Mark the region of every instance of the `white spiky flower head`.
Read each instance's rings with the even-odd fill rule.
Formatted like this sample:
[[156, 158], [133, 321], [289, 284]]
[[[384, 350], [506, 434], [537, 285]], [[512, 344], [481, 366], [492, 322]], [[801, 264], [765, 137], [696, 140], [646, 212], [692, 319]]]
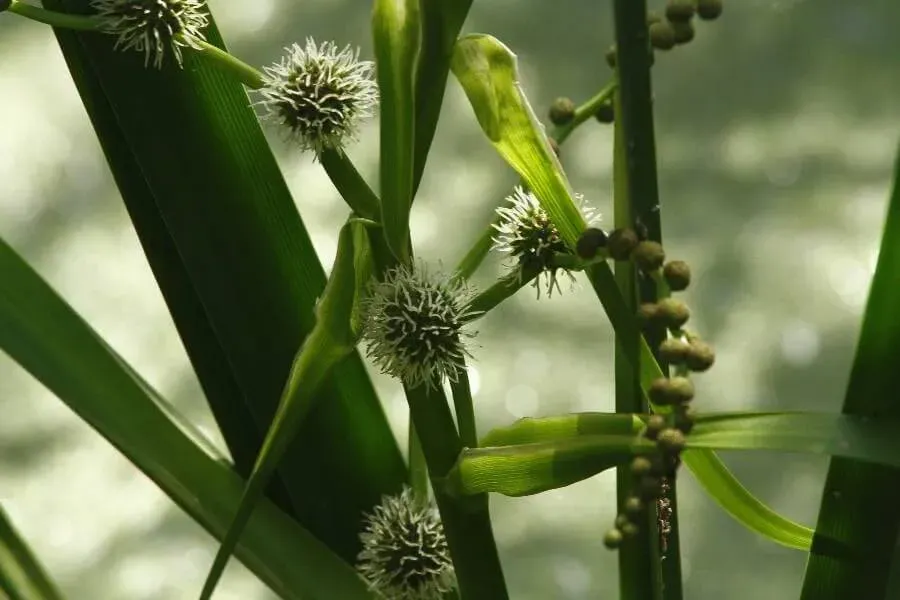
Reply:
[[381, 504], [365, 517], [364, 529], [360, 536], [363, 548], [358, 557], [357, 570], [367, 582], [370, 588], [387, 600], [439, 600], [455, 586], [455, 575], [441, 521], [433, 505], [426, 501], [417, 499], [410, 488], [406, 486], [400, 495], [383, 497]]
[[463, 339], [474, 337], [475, 333], [464, 328], [466, 322], [477, 315], [467, 307], [474, 294], [459, 278], [448, 278], [421, 263], [414, 268], [402, 266], [389, 270], [382, 281], [374, 284], [364, 304], [364, 318], [363, 337], [368, 345], [367, 353], [383, 373], [397, 377], [412, 387], [424, 384], [430, 387], [438, 387], [445, 377], [455, 382], [465, 367], [465, 359], [469, 354]]
[[305, 47], [295, 44], [285, 49], [287, 53], [280, 62], [264, 68], [264, 85], [259, 91], [263, 99], [258, 103], [267, 109], [267, 117], [274, 119], [287, 128], [291, 138], [299, 142], [302, 150], [313, 150], [317, 155], [327, 148], [341, 151], [346, 144], [356, 138], [360, 121], [372, 115], [378, 98], [378, 89], [373, 77], [374, 62], [359, 60], [359, 50], [352, 50], [349, 45], [341, 49], [329, 40], [318, 46], [312, 38], [307, 38]]
[[[556, 253], [571, 254], [562, 237], [538, 199], [531, 191], [527, 191], [520, 186], [516, 186], [512, 195], [507, 197], [508, 205], [499, 207], [495, 210], [501, 219], [493, 225], [499, 234], [493, 240], [495, 249], [508, 254], [511, 262], [510, 267], [521, 276], [524, 270], [539, 272], [533, 284], [540, 299], [541, 282], [544, 282], [548, 296], [552, 296], [553, 290], [561, 291], [557, 277], [558, 271], [563, 270], [574, 283], [574, 278], [568, 270], [553, 265], [553, 258]], [[576, 194], [576, 200], [580, 211], [589, 224], [599, 221], [599, 214], [591, 207], [584, 203], [582, 196]]]
[[145, 68], [152, 61], [156, 68], [161, 69], [167, 50], [171, 52], [180, 67], [183, 61], [182, 48], [199, 48], [197, 41], [205, 39], [202, 30], [207, 26], [209, 18], [202, 0], [91, 0], [91, 6], [96, 12], [101, 31], [117, 37], [114, 48], [126, 51], [133, 50], [144, 53]]

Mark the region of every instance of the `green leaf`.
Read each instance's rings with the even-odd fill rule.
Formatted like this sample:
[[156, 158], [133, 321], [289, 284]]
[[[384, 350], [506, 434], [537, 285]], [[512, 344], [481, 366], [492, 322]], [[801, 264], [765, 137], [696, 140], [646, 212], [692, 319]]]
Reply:
[[[146, 383], [132, 376], [132, 371], [60, 297], [4, 242], [0, 244], [0, 347], [116, 447], [197, 522], [216, 537], [223, 537], [239, 503], [244, 482], [225, 462], [204, 452], [191, 438], [203, 438], [187, 421], [173, 422], [174, 408], [157, 404]], [[234, 553], [282, 598], [302, 599], [315, 598], [371, 598], [355, 571], [312, 535], [267, 500], [256, 509]]]
[[480, 125], [497, 151], [522, 178], [526, 185], [536, 195], [558, 229], [564, 241], [573, 249], [578, 237], [586, 226], [584, 219], [574, 202], [574, 194], [539, 122], [519, 86], [516, 59], [515, 55], [499, 41], [489, 35], [473, 34], [459, 38], [451, 62], [451, 69], [467, 95]]
[[638, 416], [629, 414], [613, 413], [583, 412], [547, 417], [528, 417], [517, 420], [509, 426], [491, 430], [480, 440], [479, 447], [493, 447], [530, 444], [557, 441], [576, 438], [582, 436], [607, 435], [617, 436], [638, 434], [644, 428], [644, 421]]
[[356, 298], [356, 281], [353, 225], [349, 222], [342, 227], [333, 268], [323, 296], [317, 308], [317, 322], [295, 359], [277, 412], [250, 477], [233, 520], [217, 554], [201, 594], [201, 600], [210, 598], [250, 517], [263, 495], [265, 487], [311, 409], [316, 399], [315, 393], [322, 381], [335, 365], [352, 352], [357, 339], [350, 326]]
[[62, 600], [62, 595], [23, 539], [19, 535], [5, 511], [0, 506], [0, 592], [9, 600]]
[[[143, 69], [141, 54], [112, 52], [113, 37], [56, 31], [63, 52], [114, 175], [142, 245], [204, 391], [241, 474], [249, 473], [274, 415], [293, 357], [313, 326], [315, 301], [325, 286], [325, 276], [286, 185], [241, 86], [203, 58], [187, 52], [183, 71], [170, 64], [160, 71]], [[404, 463], [361, 359], [356, 354], [343, 361], [321, 388], [321, 399], [288, 452], [269, 495], [344, 558], [352, 561], [359, 550], [357, 524], [360, 514], [378, 503], [382, 494], [399, 489], [405, 477]], [[46, 7], [74, 12], [88, 12], [88, 0], [47, 0]], [[214, 24], [205, 31], [212, 44], [223, 45]]]
[[[900, 474], [897, 470], [843, 459], [833, 459], [827, 476], [815, 537], [801, 595], [802, 600], [836, 600], [846, 598], [886, 598], [891, 572], [892, 557], [897, 556], [897, 541], [900, 530]], [[900, 418], [900, 404], [897, 400], [897, 358], [900, 354], [900, 287], [897, 283], [900, 276], [900, 150], [895, 163], [893, 190], [889, 202], [879, 256], [871, 287], [842, 413], [879, 421]]]
[[[472, 35], [460, 39], [454, 52], [451, 68], [467, 94], [482, 128], [499, 153], [519, 174], [536, 195], [567, 243], [573, 246], [584, 226], [584, 220], [574, 203], [572, 192], [559, 163], [551, 150], [539, 124], [517, 82], [515, 57], [506, 47], [490, 36]], [[684, 461], [707, 491], [731, 515], [737, 517], [752, 515], [784, 526], [774, 531], [770, 527], [761, 532], [779, 543], [791, 545], [797, 541], [797, 531], [810, 531], [780, 517], [752, 496], [740, 483], [715, 454], [699, 452], [691, 452]], [[662, 373], [643, 337], [632, 333], [639, 331], [634, 314], [630, 311], [617, 287], [612, 271], [606, 262], [590, 266], [587, 274], [621, 342], [627, 344], [638, 340], [638, 349], [625, 349], [629, 356], [639, 355], [641, 388], [645, 391]], [[746, 526], [758, 532], [757, 525], [751, 521], [741, 521]]]
[[419, 59], [416, 66], [415, 85], [415, 108], [416, 112], [414, 154], [413, 191], [414, 196], [423, 175], [427, 158], [436, 130], [450, 68], [450, 62], [457, 37], [472, 4], [472, 0], [420, 0], [420, 6], [422, 25], [422, 35]]
[[415, 101], [414, 80], [421, 35], [419, 0], [376, 0], [372, 20], [377, 76], [380, 95], [380, 136], [380, 178], [384, 235], [388, 245], [396, 257], [403, 263], [411, 262], [411, 250], [409, 246], [409, 218], [413, 195], [414, 142], [415, 128]]

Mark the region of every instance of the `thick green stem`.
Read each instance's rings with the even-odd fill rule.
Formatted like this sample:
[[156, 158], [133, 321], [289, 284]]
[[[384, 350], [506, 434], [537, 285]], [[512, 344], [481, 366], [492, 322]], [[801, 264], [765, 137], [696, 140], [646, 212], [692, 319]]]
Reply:
[[229, 74], [249, 88], [256, 90], [264, 86], [264, 76], [259, 70], [244, 62], [227, 52], [203, 40], [196, 38], [192, 38], [191, 43], [199, 47], [199, 53], [217, 67]]
[[67, 14], [48, 10], [16, 0], [12, 0], [7, 11], [27, 18], [34, 21], [61, 28], [82, 31], [99, 31], [100, 23], [96, 18], [88, 16]]
[[408, 425], [408, 456], [409, 484], [417, 498], [424, 500], [428, 498], [429, 483], [427, 466], [420, 441], [412, 420], [410, 417]]
[[380, 221], [381, 215], [380, 201], [375, 193], [365, 181], [348, 157], [344, 152], [328, 148], [321, 153], [318, 158], [322, 166], [344, 200], [356, 214], [374, 221]]
[[458, 377], [457, 381], [451, 383], [451, 389], [457, 421], [459, 433], [462, 445], [466, 448], [474, 448], [478, 446], [478, 441], [476, 423], [473, 400], [469, 381], [467, 373], [464, 370]]
[[[460, 595], [463, 600], [505, 600], [508, 595], [490, 521], [487, 495], [455, 499], [443, 492], [440, 485], [434, 485], [435, 497], [440, 513], [457, 577]], [[420, 435], [423, 450], [432, 479], [437, 480], [444, 478], [454, 465], [462, 449], [462, 443], [454, 425], [447, 400], [442, 389], [423, 386], [412, 388], [405, 386], [411, 416]]]

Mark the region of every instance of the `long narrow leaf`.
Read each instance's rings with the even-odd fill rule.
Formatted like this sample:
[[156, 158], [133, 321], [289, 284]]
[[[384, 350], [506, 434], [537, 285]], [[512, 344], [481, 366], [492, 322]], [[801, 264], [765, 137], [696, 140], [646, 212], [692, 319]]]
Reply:
[[254, 509], [261, 499], [266, 485], [313, 405], [316, 390], [330, 370], [352, 351], [356, 340], [351, 328], [352, 315], [356, 297], [356, 279], [352, 224], [348, 221], [341, 230], [336, 256], [328, 284], [317, 309], [318, 320], [311, 333], [305, 341], [294, 362], [277, 412], [250, 477], [233, 520], [214, 561], [201, 594], [201, 600], [210, 598]]
[[[167, 416], [174, 409], [157, 405], [145, 382], [132, 378], [131, 372], [98, 336], [10, 247], [0, 240], [0, 347], [115, 446], [194, 519], [216, 537], [223, 537], [238, 505], [243, 486], [241, 478], [223, 462], [207, 455], [184, 431], [188, 424], [177, 425]], [[252, 516], [235, 554], [267, 584], [283, 598], [371, 598], [355, 571], [302, 527], [267, 501]]]
[[[241, 473], [248, 475], [273, 417], [293, 357], [313, 325], [315, 300], [323, 291], [326, 277], [241, 85], [188, 51], [183, 71], [168, 63], [161, 71], [144, 70], [140, 54], [112, 52], [114, 37], [57, 31], [57, 37], [108, 160], [134, 225], [208, 400]], [[342, 363], [321, 389], [322, 400], [287, 453], [271, 496], [348, 561], [354, 558], [359, 548], [357, 530], [359, 515], [402, 484], [406, 469], [361, 360], [355, 354]], [[87, 13], [88, 0], [46, 0], [49, 8]], [[223, 45], [213, 24], [205, 32], [212, 44]]]
[[[575, 204], [570, 186], [542, 131], [519, 85], [515, 57], [502, 43], [487, 35], [472, 35], [460, 39], [455, 49], [451, 67], [466, 93], [483, 130], [496, 149], [532, 189], [567, 243], [573, 246], [585, 223]], [[732, 516], [755, 515], [761, 520], [771, 517], [770, 521], [789, 523], [752, 497], [715, 454], [696, 451], [684, 457], [684, 462], [704, 487]], [[625, 343], [632, 338], [639, 341], [640, 383], [645, 393], [652, 381], [663, 375], [644, 339], [630, 333], [638, 330], [636, 320], [618, 290], [610, 266], [602, 261], [588, 269], [588, 276], [619, 338]], [[798, 526], [786, 528], [771, 539], [779, 543], [790, 544], [795, 541]], [[772, 532], [771, 528], [760, 531], [752, 521], [741, 521], [746, 526], [766, 535]], [[740, 506], [727, 506], [731, 502], [746, 502]], [[632, 356], [637, 353], [628, 349], [628, 354]]]
[[0, 506], [0, 597], [4, 592], [8, 600], [62, 600], [63, 596], [48, 575], [26, 543], [19, 535], [5, 511]]
[[[833, 459], [828, 473], [813, 546], [804, 581], [802, 600], [836, 600], [846, 598], [885, 599], [891, 572], [892, 557], [897, 554], [897, 541], [900, 530], [900, 474], [897, 470], [844, 459]], [[900, 151], [895, 163], [894, 180], [878, 261], [870, 292], [842, 413], [878, 421], [900, 417], [897, 387], [897, 362], [900, 355], [900, 285]]]
[[409, 244], [409, 218], [413, 195], [415, 104], [414, 84], [416, 61], [421, 40], [421, 27], [418, 0], [376, 0], [372, 18], [373, 40], [376, 54], [377, 76], [381, 102], [380, 157], [382, 212], [382, 224], [386, 241], [396, 257], [406, 264], [412, 259]]

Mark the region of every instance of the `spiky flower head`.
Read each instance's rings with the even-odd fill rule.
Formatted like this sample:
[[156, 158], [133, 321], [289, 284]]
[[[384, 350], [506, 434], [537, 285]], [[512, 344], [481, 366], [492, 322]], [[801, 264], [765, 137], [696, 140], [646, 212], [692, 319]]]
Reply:
[[399, 496], [383, 496], [382, 503], [366, 516], [364, 529], [360, 536], [363, 548], [358, 557], [357, 569], [372, 589], [388, 600], [438, 600], [455, 587], [455, 575], [441, 521], [434, 507], [425, 501], [417, 499], [410, 488], [406, 487]]
[[[555, 266], [553, 262], [555, 253], [571, 254], [557, 229], [535, 195], [520, 186], [516, 186], [512, 195], [507, 197], [509, 205], [496, 208], [500, 219], [494, 226], [498, 234], [493, 240], [495, 249], [508, 254], [511, 260], [511, 267], [521, 277], [525, 271], [539, 272], [533, 284], [540, 298], [541, 282], [545, 283], [548, 296], [552, 296], [553, 290], [561, 291], [557, 277], [558, 271], [563, 270], [574, 283], [574, 278], [568, 270]], [[579, 208], [589, 224], [599, 221], [599, 217], [593, 208], [584, 204], [582, 197], [578, 195]]]
[[305, 47], [295, 44], [285, 49], [287, 53], [280, 62], [264, 68], [264, 85], [259, 91], [263, 98], [259, 103], [267, 109], [269, 116], [284, 125], [303, 150], [313, 150], [317, 155], [327, 148], [341, 151], [347, 142], [356, 138], [360, 121], [372, 115], [378, 98], [377, 85], [373, 78], [374, 62], [359, 60], [359, 50], [352, 50], [349, 45], [340, 49], [331, 41], [317, 45], [312, 38], [308, 38]]
[[207, 25], [209, 17], [202, 0], [91, 0], [91, 6], [95, 11], [102, 31], [117, 37], [114, 48], [126, 51], [133, 50], [144, 53], [145, 68], [152, 61], [156, 68], [161, 68], [167, 49], [171, 52], [180, 67], [183, 61], [182, 48], [199, 48], [198, 40], [205, 40], [202, 31]]
[[430, 387], [438, 387], [445, 377], [455, 382], [464, 368], [464, 359], [469, 355], [463, 339], [473, 337], [475, 333], [464, 329], [465, 323], [477, 314], [467, 308], [473, 294], [459, 278], [447, 278], [438, 272], [429, 271], [423, 263], [413, 268], [402, 266], [388, 271], [383, 281], [374, 284], [364, 304], [364, 318], [363, 337], [368, 343], [367, 353], [385, 374], [397, 377], [412, 387], [424, 384]]

